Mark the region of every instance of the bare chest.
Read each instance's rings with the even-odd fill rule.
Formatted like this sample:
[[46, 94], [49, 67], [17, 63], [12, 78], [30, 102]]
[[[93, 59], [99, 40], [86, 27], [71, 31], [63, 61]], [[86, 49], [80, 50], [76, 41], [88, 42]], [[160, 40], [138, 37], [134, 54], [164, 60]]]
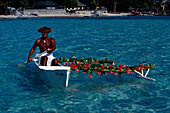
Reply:
[[44, 47], [49, 48], [51, 47], [51, 42], [48, 40], [41, 40], [39, 44], [40, 47]]

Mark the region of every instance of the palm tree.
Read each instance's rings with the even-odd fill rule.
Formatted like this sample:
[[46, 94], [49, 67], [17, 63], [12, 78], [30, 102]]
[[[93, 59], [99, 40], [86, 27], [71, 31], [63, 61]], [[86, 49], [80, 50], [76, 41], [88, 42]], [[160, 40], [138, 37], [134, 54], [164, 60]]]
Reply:
[[28, 7], [29, 1], [30, 0], [10, 0], [10, 3], [9, 4], [14, 7], [17, 8], [21, 7], [26, 8]]
[[114, 12], [116, 12], [117, 4], [117, 0], [115, 0], [114, 3]]
[[73, 8], [78, 6], [78, 0], [66, 0], [66, 7], [69, 8]]
[[9, 1], [11, 0], [2, 0], [2, 2], [5, 2], [5, 15], [7, 15], [8, 11]]
[[92, 10], [93, 8], [96, 12], [97, 10], [97, 8], [99, 4], [99, 1], [98, 0], [95, 0], [91, 1]]
[[5, 9], [5, 15], [7, 15], [9, 5], [10, 6], [17, 8], [21, 7], [26, 8], [28, 7], [29, 1], [30, 0], [3, 0], [1, 1], [6, 3], [6, 9], [5, 7], [6, 11]]

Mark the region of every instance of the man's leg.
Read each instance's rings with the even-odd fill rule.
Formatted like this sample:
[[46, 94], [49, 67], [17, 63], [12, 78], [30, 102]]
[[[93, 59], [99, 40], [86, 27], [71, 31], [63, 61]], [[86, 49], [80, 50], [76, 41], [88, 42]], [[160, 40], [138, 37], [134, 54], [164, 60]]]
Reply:
[[41, 65], [43, 66], [47, 66], [47, 62], [48, 58], [47, 56], [43, 56], [42, 58], [41, 56]]
[[54, 66], [58, 66], [58, 60], [57, 59], [53, 59], [51, 65]]

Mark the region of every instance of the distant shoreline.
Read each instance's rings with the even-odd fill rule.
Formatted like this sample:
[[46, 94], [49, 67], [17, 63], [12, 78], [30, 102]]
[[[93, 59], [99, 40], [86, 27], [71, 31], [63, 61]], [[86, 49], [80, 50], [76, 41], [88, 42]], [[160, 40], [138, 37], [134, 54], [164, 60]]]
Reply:
[[[48, 14], [44, 15], [46, 14], [35, 16], [36, 15], [23, 15], [23, 17], [25, 16], [25, 18], [21, 18], [19, 16], [13, 15], [0, 15], [0, 19], [20, 19], [35, 18], [55, 18], [60, 17], [58, 18], [66, 17], [70, 18], [68, 17], [108, 17], [123, 16], [121, 17], [126, 16], [136, 16], [131, 14], [132, 13], [117, 13], [119, 14], [113, 13], [103, 13], [102, 15], [98, 15], [84, 14]], [[154, 15], [137, 15], [140, 16], [156, 16]]]
[[[114, 16], [133, 16], [129, 13], [124, 13], [116, 14], [107, 13], [100, 15], [96, 15], [82, 14], [55, 14], [57, 15], [54, 14], [50, 15], [52, 14], [48, 15], [40, 15], [36, 16], [32, 15], [22, 15], [28, 18], [46, 18], [61, 17], [99, 17]], [[13, 15], [0, 15], [0, 19], [16, 19], [20, 16]]]

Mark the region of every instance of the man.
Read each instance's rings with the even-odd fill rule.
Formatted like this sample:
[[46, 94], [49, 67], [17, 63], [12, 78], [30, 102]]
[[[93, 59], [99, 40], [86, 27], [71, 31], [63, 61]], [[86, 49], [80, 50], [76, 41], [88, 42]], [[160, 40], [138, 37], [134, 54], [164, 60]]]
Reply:
[[39, 47], [41, 53], [45, 51], [46, 51], [48, 52], [42, 55], [38, 58], [38, 63], [43, 66], [52, 66], [50, 65], [54, 66], [58, 65], [58, 62], [53, 55], [52, 51], [56, 49], [55, 41], [56, 40], [50, 37], [48, 37], [49, 32], [52, 32], [52, 28], [50, 27], [42, 27], [38, 29], [39, 30], [37, 31], [42, 33], [42, 37], [36, 40], [34, 44], [29, 53], [28, 58], [28, 62], [31, 62], [31, 56], [34, 52], [37, 46]]

